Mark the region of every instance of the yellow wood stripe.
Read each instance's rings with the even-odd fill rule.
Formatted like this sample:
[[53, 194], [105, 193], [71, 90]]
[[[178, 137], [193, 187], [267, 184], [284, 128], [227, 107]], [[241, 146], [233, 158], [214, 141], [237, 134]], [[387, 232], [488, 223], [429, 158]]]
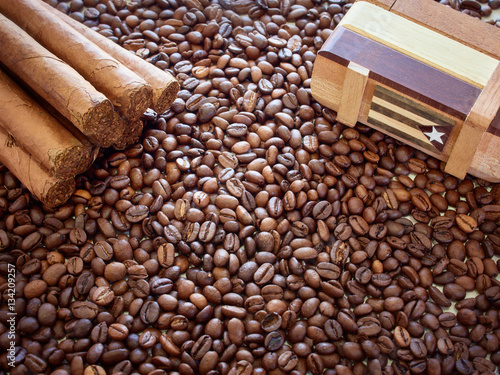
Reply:
[[420, 116], [404, 109], [400, 107], [375, 96], [373, 96], [372, 102], [398, 113], [422, 125], [437, 126], [441, 126], [441, 125]]
[[393, 13], [387, 11], [375, 5], [362, 1], [357, 1], [343, 18], [339, 25], [373, 40], [449, 74], [479, 88], [483, 88], [499, 64], [499, 60], [471, 48]]
[[395, 120], [371, 109], [369, 112], [368, 116], [391, 127], [398, 129], [404, 132], [410, 136], [415, 138], [433, 147], [433, 146], [426, 136], [418, 129], [416, 129], [401, 122]]
[[337, 120], [342, 123], [351, 127], [354, 127], [357, 121], [365, 89], [369, 74], [369, 70], [351, 61], [348, 66], [343, 84], [341, 98], [337, 115]]
[[[491, 122], [500, 110], [500, 74], [500, 65], [493, 75], [491, 80], [482, 92], [464, 123], [451, 152], [446, 166], [445, 171], [459, 178], [464, 178], [478, 148], [481, 142], [482, 137]], [[496, 156], [500, 155], [497, 150]]]

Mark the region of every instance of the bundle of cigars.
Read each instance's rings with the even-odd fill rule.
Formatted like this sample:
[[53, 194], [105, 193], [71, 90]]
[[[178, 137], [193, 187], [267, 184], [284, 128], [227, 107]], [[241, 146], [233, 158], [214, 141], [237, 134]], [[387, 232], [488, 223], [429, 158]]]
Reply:
[[180, 86], [171, 74], [158, 68], [76, 21], [39, 0], [18, 0], [14, 1], [0, 1], [0, 152], [0, 161], [46, 206], [55, 207], [66, 202], [73, 192], [75, 185], [74, 177], [88, 169], [94, 160], [100, 147], [113, 147], [120, 150], [137, 141], [142, 133], [143, 124], [141, 117], [149, 108], [160, 114], [166, 111], [175, 99]]

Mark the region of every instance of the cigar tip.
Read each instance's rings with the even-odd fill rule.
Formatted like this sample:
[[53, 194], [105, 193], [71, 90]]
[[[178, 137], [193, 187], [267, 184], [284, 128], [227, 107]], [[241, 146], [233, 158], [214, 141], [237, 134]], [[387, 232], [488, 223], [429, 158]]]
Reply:
[[120, 151], [125, 149], [139, 140], [142, 133], [143, 127], [143, 120], [135, 120], [133, 121], [129, 121], [127, 127], [119, 139], [113, 144], [113, 148]]
[[180, 89], [180, 85], [178, 81], [174, 79], [169, 82], [156, 102], [153, 109], [159, 114], [163, 113], [169, 109], [176, 98], [178, 93]]
[[[111, 125], [113, 121], [114, 107], [109, 99], [103, 100], [92, 108], [85, 114], [84, 133], [89, 139], [93, 143], [104, 147], [108, 147], [116, 140], [117, 136]], [[105, 145], [106, 141], [110, 144]]]
[[140, 87], [137, 91], [130, 96], [130, 105], [125, 116], [129, 120], [135, 120], [141, 117], [145, 111], [153, 105], [153, 88], [149, 85], [145, 85]]
[[73, 193], [75, 188], [75, 179], [71, 178], [59, 180], [51, 186], [45, 195], [42, 199], [42, 203], [51, 208], [54, 208], [63, 204], [67, 202]]
[[80, 145], [69, 148], [60, 153], [54, 158], [52, 172], [56, 176], [62, 178], [70, 178], [84, 172], [88, 169], [95, 159], [96, 153], [95, 151], [96, 147], [89, 144], [87, 145]]

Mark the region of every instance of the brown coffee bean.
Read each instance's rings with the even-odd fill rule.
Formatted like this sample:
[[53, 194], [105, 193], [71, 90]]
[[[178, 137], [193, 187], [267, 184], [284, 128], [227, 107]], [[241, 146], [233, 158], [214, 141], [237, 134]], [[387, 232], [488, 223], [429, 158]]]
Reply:
[[75, 318], [82, 319], [92, 319], [97, 316], [98, 310], [98, 306], [92, 302], [84, 301], [76, 301], [70, 304], [70, 308], [72, 313]]
[[318, 254], [317, 252], [314, 248], [310, 247], [303, 247], [298, 249], [293, 252], [293, 256], [300, 260], [304, 260], [313, 259], [317, 258]]
[[105, 261], [110, 261], [113, 256], [113, 248], [108, 242], [104, 241], [98, 241], [94, 246], [94, 251], [96, 255], [100, 258]]
[[275, 273], [275, 271], [273, 265], [269, 263], [263, 263], [257, 270], [254, 275], [254, 280], [257, 285], [260, 285], [265, 284], [270, 281], [273, 277]]
[[462, 214], [458, 214], [456, 217], [456, 221], [459, 228], [465, 232], [467, 233], [471, 233], [475, 230], [477, 229], [477, 223], [472, 217]]
[[137, 223], [141, 221], [147, 217], [149, 211], [147, 206], [143, 205], [139, 205], [137, 206], [133, 206], [128, 209], [125, 213], [125, 216], [128, 221], [132, 223]]
[[161, 266], [165, 267], [169, 267], [174, 265], [175, 254], [175, 250], [174, 246], [170, 243], [167, 243], [160, 246], [157, 251], [158, 262], [159, 262]]
[[103, 306], [107, 305], [112, 302], [115, 296], [113, 291], [108, 287], [98, 287], [94, 292], [92, 296], [93, 301], [98, 305]]
[[267, 332], [271, 332], [279, 329], [281, 326], [282, 321], [281, 316], [276, 313], [270, 313], [272, 314], [267, 314], [261, 322], [261, 326], [264, 331]]
[[404, 348], [410, 346], [411, 342], [411, 338], [407, 330], [404, 328], [400, 326], [396, 326], [394, 330], [394, 338], [395, 342], [399, 347]]
[[285, 352], [281, 354], [278, 358], [278, 364], [279, 368], [283, 371], [290, 371], [294, 369], [297, 365], [299, 360], [298, 358], [293, 352], [289, 351], [285, 351]]
[[339, 278], [341, 274], [341, 269], [336, 265], [331, 263], [325, 262], [321, 262], [317, 264], [316, 269], [317, 273], [323, 278], [329, 280], [335, 280]]
[[126, 339], [129, 333], [129, 329], [124, 325], [119, 323], [114, 323], [109, 326], [108, 330], [108, 334], [112, 339], [121, 341]]

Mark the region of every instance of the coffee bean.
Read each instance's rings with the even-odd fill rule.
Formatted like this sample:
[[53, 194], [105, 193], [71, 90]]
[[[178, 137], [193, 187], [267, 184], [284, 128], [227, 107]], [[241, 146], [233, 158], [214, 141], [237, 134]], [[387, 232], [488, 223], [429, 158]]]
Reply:
[[278, 364], [279, 368], [283, 371], [290, 371], [294, 369], [297, 365], [299, 360], [298, 358], [293, 352], [289, 351], [285, 351], [285, 352], [281, 354], [278, 358]]
[[141, 221], [147, 217], [148, 213], [148, 207], [144, 205], [137, 205], [139, 206], [133, 206], [131, 207], [125, 212], [125, 216], [128, 221], [132, 223], [136, 223]]
[[458, 227], [462, 230], [467, 233], [472, 233], [477, 227], [477, 222], [472, 217], [462, 214], [458, 214], [456, 218], [456, 220]]
[[47, 268], [43, 274], [43, 279], [49, 286], [53, 286], [57, 284], [59, 280], [67, 271], [67, 270], [66, 266], [60, 263], [56, 263]]
[[341, 269], [336, 265], [331, 263], [325, 262], [321, 262], [317, 264], [316, 269], [317, 273], [323, 278], [330, 280], [335, 279], [335, 280], [339, 278], [341, 274]]
[[264, 263], [264, 264], [260, 266], [257, 270], [254, 275], [254, 280], [257, 285], [261, 285], [266, 283], [270, 281], [273, 277], [275, 273], [274, 268], [271, 263]]
[[115, 296], [113, 291], [108, 287], [98, 287], [94, 292], [92, 296], [93, 301], [98, 305], [103, 306], [107, 305], [112, 302]]
[[160, 245], [160, 246], [157, 251], [158, 262], [164, 267], [169, 267], [174, 265], [175, 251], [175, 250], [174, 246], [170, 243], [165, 243], [167, 244]]
[[91, 302], [85, 301], [76, 301], [70, 304], [70, 308], [72, 313], [75, 318], [82, 319], [92, 319], [97, 316], [98, 310], [97, 305]]
[[[461, 182], [443, 172], [441, 162], [362, 124], [350, 129], [337, 122], [335, 113], [319, 104], [311, 93], [311, 77], [317, 52], [352, 4], [249, 0], [211, 2], [188, 0], [181, 4], [164, 0], [139, 2], [82, 0], [67, 3], [48, 2], [161, 69], [172, 72], [182, 88], [171, 106], [160, 114], [148, 109], [142, 118], [143, 134], [134, 144], [117, 153], [102, 149], [90, 170], [76, 177], [77, 187], [69, 203], [53, 210], [39, 204], [5, 167], [0, 172], [0, 205], [5, 213], [0, 232], [0, 272], [7, 276], [8, 264], [17, 265], [15, 309], [19, 318], [14, 373], [101, 374], [111, 373], [260, 374], [277, 372], [322, 374], [449, 373], [493, 372], [499, 362], [495, 312], [500, 298], [497, 282], [498, 266], [493, 257], [499, 252], [500, 190], [496, 184], [469, 177]], [[478, 17], [489, 14], [488, 8], [469, 1], [450, 1], [450, 7]], [[0, 346], [9, 347], [5, 332], [0, 338]], [[474, 298], [467, 298], [467, 292], [478, 293]]]
[[43, 359], [39, 357], [34, 354], [28, 354], [26, 357], [25, 361], [25, 365], [29, 370], [37, 373], [44, 372], [47, 368], [47, 364]]
[[94, 246], [94, 251], [96, 255], [97, 256], [105, 261], [110, 261], [113, 256], [113, 248], [108, 242], [102, 241], [98, 241]]
[[298, 249], [293, 252], [294, 257], [295, 257], [300, 260], [306, 260], [313, 259], [317, 258], [317, 252], [314, 248], [310, 247], [303, 247]]
[[396, 344], [402, 348], [408, 347], [411, 343], [411, 339], [409, 334], [408, 331], [404, 328], [400, 326], [396, 326], [394, 332], [394, 339]]

